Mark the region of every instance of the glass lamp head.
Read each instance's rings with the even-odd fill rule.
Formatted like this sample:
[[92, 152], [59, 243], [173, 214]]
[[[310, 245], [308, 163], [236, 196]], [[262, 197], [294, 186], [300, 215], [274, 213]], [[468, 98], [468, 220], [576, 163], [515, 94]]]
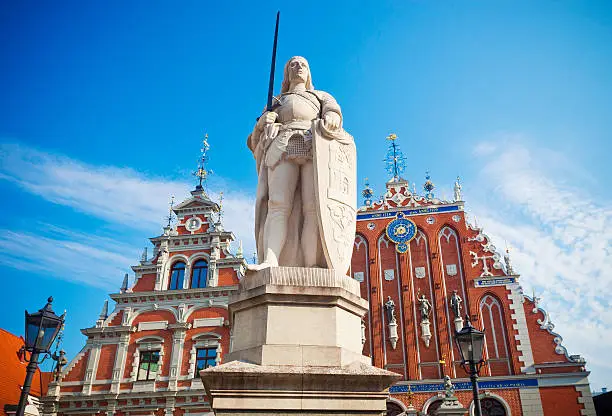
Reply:
[[462, 362], [471, 362], [475, 364], [480, 364], [483, 360], [484, 332], [477, 329], [472, 326], [468, 316], [466, 316], [466, 322], [464, 326], [460, 331], [456, 333], [455, 337], [459, 351], [460, 350]]
[[48, 352], [51, 346], [62, 326], [64, 322], [64, 315], [58, 317], [53, 311], [51, 305], [53, 298], [49, 297], [46, 305], [37, 312], [30, 314], [25, 310], [25, 350], [31, 353], [35, 352], [42, 353]]

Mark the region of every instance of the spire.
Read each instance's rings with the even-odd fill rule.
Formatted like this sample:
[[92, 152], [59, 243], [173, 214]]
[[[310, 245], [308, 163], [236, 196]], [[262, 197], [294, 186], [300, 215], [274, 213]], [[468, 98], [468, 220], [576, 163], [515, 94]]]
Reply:
[[218, 223], [221, 223], [223, 215], [223, 199], [224, 195], [222, 190], [219, 194], [219, 204]]
[[205, 134], [202, 142], [202, 146], [200, 150], [201, 154], [199, 160], [198, 169], [192, 174], [198, 178], [198, 184], [196, 185], [195, 192], [204, 193], [204, 186], [209, 175], [213, 174], [213, 170], [207, 169], [206, 164], [208, 161], [208, 157], [207, 153], [210, 148], [208, 141], [208, 134]]
[[429, 171], [426, 171], [426, 175], [425, 178], [426, 180], [423, 186], [423, 188], [425, 191], [425, 197], [428, 199], [433, 199], [434, 195], [433, 191], [435, 188], [435, 186], [430, 177]]
[[171, 196], [171, 200], [169, 204], [169, 211], [167, 219], [167, 227], [170, 228], [172, 223], [173, 217], [173, 216], [174, 196]]
[[504, 256], [504, 260], [507, 274], [511, 276], [515, 274], [515, 272], [512, 265], [510, 257], [510, 250], [508, 246], [506, 246], [506, 252]]
[[386, 167], [386, 171], [392, 175], [391, 181], [396, 182], [400, 181], [401, 175], [404, 171], [406, 166], [405, 161], [405, 157], [401, 151], [399, 145], [396, 143], [397, 135], [393, 133], [385, 138], [390, 141], [388, 149], [387, 154], [384, 160]]
[[141, 261], [140, 259], [141, 264], [143, 264], [147, 262], [148, 258], [147, 246], [146, 248], [145, 246], [141, 256]]
[[120, 292], [123, 293], [127, 292], [128, 290], [129, 281], [129, 277], [128, 273], [125, 273], [121, 288], [120, 287]]
[[243, 245], [242, 240], [239, 240], [239, 245], [238, 249], [236, 253], [236, 256], [240, 258], [243, 258]]
[[96, 323], [97, 328], [98, 327], [101, 327], [106, 319], [108, 318], [108, 300], [105, 300], [103, 307]]
[[454, 200], [455, 202], [463, 200], [462, 199], [461, 191], [462, 187], [460, 183], [460, 178], [458, 175], [454, 184]]
[[214, 226], [215, 230], [215, 231], [220, 232], [224, 231], [222, 223], [223, 211], [223, 192], [220, 192], [219, 197], [219, 205], [218, 203], [219, 209], [217, 221]]
[[363, 190], [362, 191], [362, 195], [364, 199], [364, 204], [366, 207], [370, 207], [372, 203], [373, 190], [372, 189], [369, 184], [369, 180], [366, 176], [365, 181], [365, 186]]

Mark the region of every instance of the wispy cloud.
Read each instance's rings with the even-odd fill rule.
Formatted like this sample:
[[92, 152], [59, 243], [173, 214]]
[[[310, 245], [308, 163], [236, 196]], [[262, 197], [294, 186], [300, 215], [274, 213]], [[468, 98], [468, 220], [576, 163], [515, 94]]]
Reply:
[[[83, 213], [103, 220], [112, 225], [119, 225], [132, 235], [137, 232], [147, 236], [160, 231], [167, 213], [169, 196], [174, 194], [179, 202], [190, 197], [188, 184], [180, 181], [158, 177], [152, 177], [132, 169], [109, 166], [94, 166], [70, 158], [14, 143], [0, 144], [0, 178], [15, 184], [28, 192], [39, 196], [50, 202], [66, 206]], [[109, 239], [56, 227], [53, 233], [46, 232], [54, 226], [46, 225], [35, 230], [16, 232], [9, 230], [0, 230], [0, 263], [10, 267], [26, 270], [36, 270], [54, 275], [59, 278], [78, 281], [89, 285], [104, 286], [112, 281], [114, 285], [127, 267], [135, 263], [140, 248], [120, 244], [114, 239], [121, 239], [127, 232], [120, 232]], [[244, 241], [244, 249], [247, 256], [254, 250], [253, 227], [254, 209], [253, 196], [237, 189], [220, 177], [211, 186], [210, 195], [217, 195], [219, 191], [224, 190], [224, 205], [223, 223], [225, 228], [234, 232], [237, 238]]]
[[6, 267], [10, 267], [28, 272], [36, 272], [62, 279], [79, 282], [97, 287], [116, 289], [121, 282], [123, 274], [129, 270], [128, 266], [136, 260], [139, 249], [118, 243], [113, 239], [75, 232], [47, 224], [37, 224], [38, 233], [18, 232], [6, 229], [0, 229], [0, 264]]
[[612, 370], [612, 365], [607, 358], [607, 353], [612, 347], [612, 317], [608, 316], [612, 303], [609, 296], [612, 291], [610, 275], [612, 268], [612, 206], [609, 202], [595, 200], [583, 190], [573, 187], [555, 178], [571, 178], [578, 168], [561, 154], [550, 150], [529, 148], [522, 137], [507, 137], [497, 145], [485, 143], [477, 147], [475, 155], [482, 164], [478, 186], [483, 195], [475, 195], [470, 204], [484, 230], [500, 245], [505, 240], [513, 249], [513, 258], [517, 271], [522, 272], [521, 283], [529, 294], [533, 289], [544, 298], [543, 304], [549, 312], [558, 332], [562, 335], [570, 353], [581, 353], [586, 357], [590, 368], [594, 370], [592, 377], [595, 387], [603, 383], [604, 375]]

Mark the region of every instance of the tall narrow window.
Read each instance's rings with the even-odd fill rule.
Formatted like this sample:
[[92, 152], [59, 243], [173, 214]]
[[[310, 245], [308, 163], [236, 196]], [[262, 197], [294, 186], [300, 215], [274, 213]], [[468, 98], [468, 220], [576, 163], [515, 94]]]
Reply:
[[196, 374], [201, 370], [211, 367], [216, 366], [217, 347], [212, 348], [198, 348], [196, 351]]
[[191, 288], [205, 288], [207, 285], [207, 277], [208, 267], [207, 262], [203, 260], [198, 260], [194, 265], [192, 269]]
[[185, 263], [181, 262], [177, 262], [172, 266], [170, 274], [170, 281], [168, 289], [172, 290], [181, 289], [183, 288], [183, 284], [185, 272]]
[[154, 380], [157, 376], [159, 367], [160, 351], [142, 351], [140, 355], [140, 361], [139, 363], [137, 380]]

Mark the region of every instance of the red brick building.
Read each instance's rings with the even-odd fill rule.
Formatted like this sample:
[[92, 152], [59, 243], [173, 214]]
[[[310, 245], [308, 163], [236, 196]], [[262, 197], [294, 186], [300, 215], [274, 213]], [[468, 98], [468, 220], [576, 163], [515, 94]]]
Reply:
[[[380, 201], [372, 202], [366, 189], [366, 203], [357, 215], [357, 228], [351, 273], [362, 285], [362, 297], [370, 302], [370, 312], [365, 320], [366, 336], [363, 354], [371, 356], [374, 364], [401, 374], [405, 379], [391, 388], [390, 414], [397, 414], [412, 403], [417, 410], [430, 414], [441, 404], [442, 390], [441, 378], [445, 375], [452, 377], [460, 402], [471, 410], [472, 394], [468, 376], [461, 367], [459, 353], [454, 340], [454, 332], [464, 324], [462, 319], [458, 321], [451, 300], [455, 291], [460, 300], [460, 317], [469, 315], [474, 326], [485, 329], [485, 364], [481, 370], [480, 389], [483, 396], [483, 415], [595, 415], [584, 358], [568, 354], [546, 311], [538, 306], [538, 300], [523, 295], [518, 274], [513, 270], [508, 253], [502, 256], [482, 229], [466, 221], [459, 183], [455, 185], [454, 201], [444, 201], [434, 198], [430, 188], [423, 196], [418, 196], [405, 180], [396, 179], [386, 183], [386, 192]], [[393, 222], [399, 215], [414, 225], [414, 237], [403, 247], [392, 241]], [[394, 339], [385, 307], [390, 298], [394, 304], [398, 337]], [[423, 296], [432, 305], [425, 325], [419, 300]]]
[[[584, 361], [580, 356], [568, 355], [546, 312], [533, 300], [522, 293], [518, 276], [512, 269], [508, 255], [502, 257], [482, 230], [466, 221], [458, 183], [453, 202], [435, 199], [429, 186], [424, 197], [409, 189], [408, 183], [398, 177], [386, 184], [386, 192], [380, 201], [371, 201], [371, 192], [364, 193], [366, 200], [358, 215], [351, 275], [361, 283], [363, 297], [370, 303], [370, 311], [364, 320], [364, 354], [372, 357], [373, 364], [401, 374], [404, 380], [392, 387], [388, 406], [390, 415], [400, 414], [411, 403], [424, 414], [432, 414], [439, 404], [444, 374], [452, 377], [462, 405], [471, 406], [471, 388], [460, 364], [453, 334], [467, 312], [478, 328], [486, 328], [486, 363], [481, 372], [482, 407], [485, 415], [595, 415]], [[65, 368], [60, 383], [51, 383], [44, 405], [46, 415], [211, 415], [197, 370], [223, 362], [224, 353], [230, 350], [231, 335], [227, 313], [228, 297], [243, 276], [246, 264], [240, 249], [234, 254], [229, 247], [235, 236], [222, 228], [218, 207], [199, 186], [190, 197], [173, 209], [178, 224], [164, 228], [163, 234], [150, 240], [155, 248], [151, 259], [145, 253], [139, 265], [133, 267], [135, 282], [129, 285], [127, 276], [120, 291], [110, 296], [116, 303], [110, 315], [105, 307], [94, 326], [81, 330], [87, 339], [84, 348]], [[413, 238], [402, 245], [391, 240], [398, 215], [403, 216], [402, 233], [412, 226]], [[394, 329], [388, 317], [394, 316]]]

